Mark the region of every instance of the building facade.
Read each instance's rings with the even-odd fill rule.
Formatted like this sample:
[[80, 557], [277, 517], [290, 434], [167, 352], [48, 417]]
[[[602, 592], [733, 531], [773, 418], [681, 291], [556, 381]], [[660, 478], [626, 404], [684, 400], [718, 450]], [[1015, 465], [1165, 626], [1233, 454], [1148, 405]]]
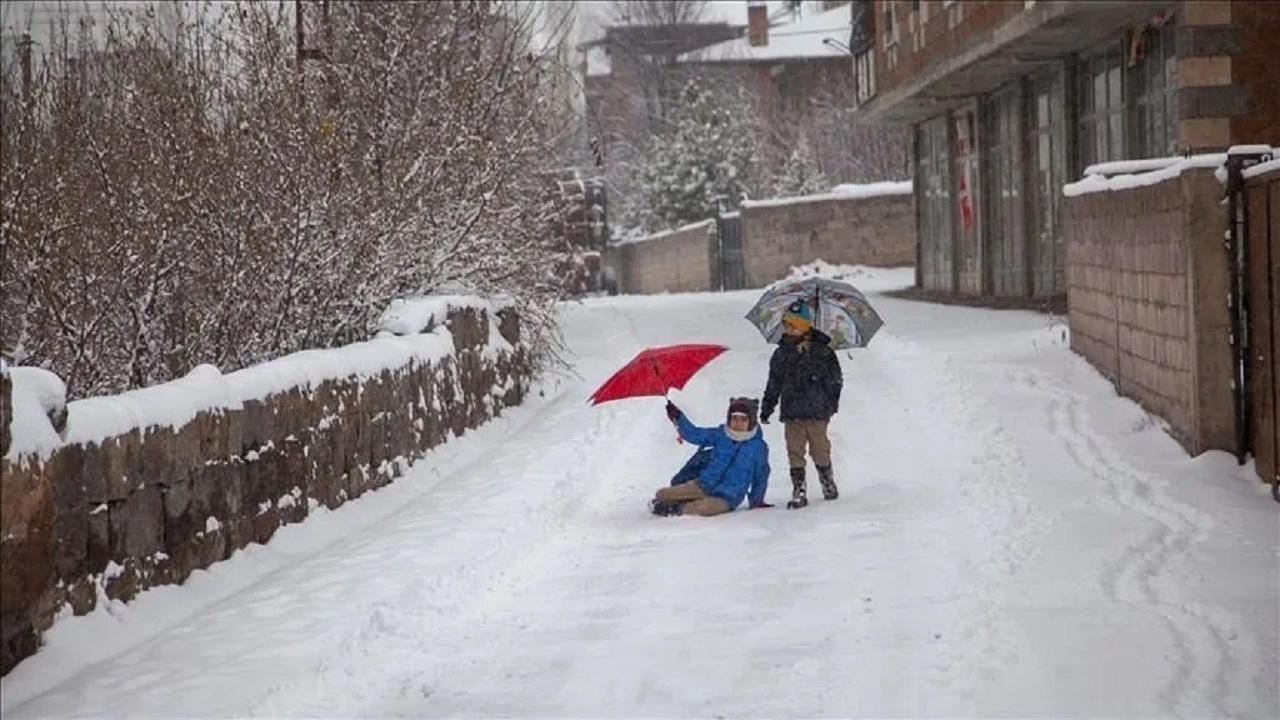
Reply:
[[1066, 260], [1062, 187], [1094, 165], [1224, 150], [1233, 145], [1277, 142], [1280, 134], [1280, 3], [1225, 0], [1114, 2], [1102, 0], [860, 0], [851, 40], [858, 121], [909, 125], [913, 132], [918, 221], [918, 284], [928, 290], [982, 296], [1049, 298], [1066, 294]]

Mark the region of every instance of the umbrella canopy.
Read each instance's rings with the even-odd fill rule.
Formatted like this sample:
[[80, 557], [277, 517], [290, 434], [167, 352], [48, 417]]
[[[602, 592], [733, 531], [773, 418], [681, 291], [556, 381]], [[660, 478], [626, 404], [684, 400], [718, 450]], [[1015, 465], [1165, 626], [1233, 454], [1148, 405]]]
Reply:
[[592, 405], [597, 405], [607, 401], [640, 396], [665, 396], [671, 388], [681, 389], [692, 376], [713, 359], [728, 349], [724, 346], [707, 344], [682, 344], [645, 349], [602, 384], [591, 396]]
[[831, 338], [831, 348], [836, 349], [865, 347], [884, 323], [862, 292], [848, 283], [815, 277], [780, 282], [765, 292], [746, 316], [770, 343], [777, 343], [782, 335], [782, 318], [788, 306], [795, 302], [804, 302], [813, 311], [815, 327]]

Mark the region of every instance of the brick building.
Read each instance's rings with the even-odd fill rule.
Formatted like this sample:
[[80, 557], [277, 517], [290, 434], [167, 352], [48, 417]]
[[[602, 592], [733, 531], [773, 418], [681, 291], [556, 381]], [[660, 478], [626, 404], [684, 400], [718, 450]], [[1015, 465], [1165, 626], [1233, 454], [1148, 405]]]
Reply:
[[852, 4], [849, 0], [826, 0], [820, 3], [810, 3], [809, 13], [796, 18], [771, 18], [768, 7], [762, 2], [748, 3], [748, 23], [745, 35], [682, 54], [678, 60], [687, 67], [697, 67], [705, 74], [722, 74], [724, 78], [748, 86], [766, 111], [772, 114], [804, 112], [811, 100], [843, 97], [852, 86], [852, 70], [847, 49], [844, 45], [850, 31]]
[[1062, 186], [1098, 163], [1222, 150], [1237, 144], [1276, 142], [1280, 129], [1280, 2], [1225, 0], [1114, 2], [1099, 0], [861, 0], [855, 13], [853, 43], [858, 118], [866, 122], [905, 124], [913, 128], [918, 221], [918, 283], [926, 289], [970, 295], [1050, 297], [1064, 295], [1067, 288]]

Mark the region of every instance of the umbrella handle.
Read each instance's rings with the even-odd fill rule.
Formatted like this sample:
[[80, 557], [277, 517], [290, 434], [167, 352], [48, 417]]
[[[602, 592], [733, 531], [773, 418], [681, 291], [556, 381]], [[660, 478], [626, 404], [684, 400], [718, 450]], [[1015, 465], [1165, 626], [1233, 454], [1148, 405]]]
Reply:
[[[678, 444], [683, 444], [683, 439], [681, 437], [677, 426], [677, 440]], [[669, 390], [664, 391], [664, 398], [670, 403], [669, 396]], [[676, 421], [672, 421], [674, 426]], [[655, 367], [655, 373], [656, 371], [656, 365]]]

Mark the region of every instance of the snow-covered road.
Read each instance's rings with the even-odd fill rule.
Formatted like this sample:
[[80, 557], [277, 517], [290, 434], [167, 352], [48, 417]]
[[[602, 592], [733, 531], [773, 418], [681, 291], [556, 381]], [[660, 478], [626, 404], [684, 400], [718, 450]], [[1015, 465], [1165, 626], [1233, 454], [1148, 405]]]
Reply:
[[[1265, 489], [1222, 453], [1193, 460], [1064, 346], [1065, 328], [1038, 316], [874, 299], [889, 324], [868, 350], [842, 355], [847, 391], [832, 432], [841, 499], [802, 510], [745, 511], [715, 519], [651, 517], [644, 502], [687, 458], [656, 398], [587, 406], [589, 391], [644, 346], [686, 341], [721, 342], [732, 347], [673, 398], [700, 424], [717, 423], [731, 394], [760, 395], [770, 349], [742, 317], [756, 293], [598, 299], [565, 308], [576, 374], [548, 382], [544, 396], [438, 451], [393, 485], [299, 525], [189, 580], [54, 626], [43, 649], [2, 680], [4, 717], [446, 716], [635, 717], [923, 716], [1280, 717], [1280, 524]], [[783, 504], [789, 492], [780, 425], [767, 427], [775, 478], [768, 499]], [[871, 289], [910, 282], [910, 273], [880, 271], [854, 281]]]

